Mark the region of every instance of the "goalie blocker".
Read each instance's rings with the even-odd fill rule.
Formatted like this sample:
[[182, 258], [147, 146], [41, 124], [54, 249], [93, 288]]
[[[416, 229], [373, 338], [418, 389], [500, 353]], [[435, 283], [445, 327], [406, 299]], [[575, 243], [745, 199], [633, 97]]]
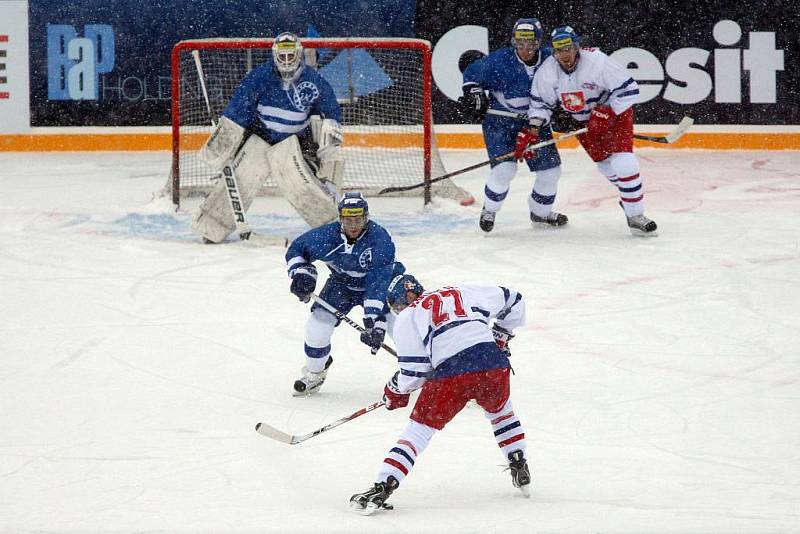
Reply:
[[[256, 135], [251, 135], [238, 151], [230, 164], [238, 182], [239, 199], [245, 213], [265, 181], [271, 176], [276, 182], [282, 194], [310, 226], [315, 227], [337, 219], [336, 203], [343, 176], [344, 160], [332, 158], [324, 159], [316, 173], [306, 160], [297, 137], [293, 135], [272, 146]], [[237, 214], [232, 210], [226, 180], [220, 180], [196, 211], [191, 228], [204, 238], [205, 242], [220, 243], [237, 228]], [[236, 124], [222, 116], [219, 125], [201, 151], [201, 158], [210, 168], [219, 171], [237, 147], [245, 132]], [[318, 127], [311, 130], [317, 133], [326, 129]]]

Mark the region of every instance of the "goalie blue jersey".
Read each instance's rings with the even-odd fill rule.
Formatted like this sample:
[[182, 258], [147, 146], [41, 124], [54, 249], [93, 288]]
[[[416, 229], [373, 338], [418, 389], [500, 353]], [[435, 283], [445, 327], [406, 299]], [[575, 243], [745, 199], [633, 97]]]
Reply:
[[[492, 109], [527, 114], [530, 100], [531, 83], [535, 73], [545, 60], [552, 55], [552, 49], [544, 47], [539, 49], [537, 61], [532, 67], [528, 67], [518, 58], [514, 49], [509, 47], [495, 50], [487, 56], [470, 64], [464, 72], [463, 77], [463, 85], [476, 84], [489, 92], [489, 108]], [[490, 115], [485, 119], [489, 120], [498, 117]]]
[[319, 260], [324, 262], [330, 270], [329, 280], [343, 285], [352, 291], [364, 292], [363, 308], [365, 316], [376, 317], [383, 314], [388, 286], [392, 278], [395, 265], [395, 246], [389, 232], [377, 223], [369, 219], [365, 232], [351, 245], [341, 231], [340, 223], [335, 221], [313, 229], [301, 235], [290, 244], [285, 256], [290, 278], [297, 270], [317, 274], [312, 262]]
[[280, 76], [273, 67], [273, 62], [271, 58], [267, 62], [249, 72], [241, 82], [224, 111], [224, 115], [246, 129], [255, 133], [271, 144], [279, 142], [293, 134], [302, 135], [310, 125], [310, 115], [316, 115], [342, 122], [341, 111], [332, 88], [328, 82], [312, 68], [306, 66], [297, 79], [290, 83], [286, 89]]

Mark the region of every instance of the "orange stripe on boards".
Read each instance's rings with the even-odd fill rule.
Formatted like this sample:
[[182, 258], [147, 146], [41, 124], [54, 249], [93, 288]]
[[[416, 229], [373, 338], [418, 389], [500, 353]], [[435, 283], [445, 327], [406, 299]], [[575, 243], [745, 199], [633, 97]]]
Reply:
[[[0, 152], [95, 151], [171, 151], [171, 133], [82, 134], [78, 133], [44, 134], [0, 134]], [[689, 132], [676, 142], [670, 145], [639, 140], [635, 142], [637, 148], [666, 148], [732, 150], [800, 150], [800, 133], [695, 133]], [[422, 135], [405, 133], [348, 133], [345, 137], [345, 146], [369, 148], [373, 147], [404, 148], [421, 146]], [[448, 149], [484, 149], [483, 139], [481, 133], [438, 133], [436, 137], [439, 148]], [[181, 144], [184, 149], [198, 150], [207, 137], [207, 133], [183, 134]], [[572, 138], [557, 144], [562, 148], [575, 148], [579, 146], [576, 139]], [[664, 135], [668, 132], [657, 132]]]

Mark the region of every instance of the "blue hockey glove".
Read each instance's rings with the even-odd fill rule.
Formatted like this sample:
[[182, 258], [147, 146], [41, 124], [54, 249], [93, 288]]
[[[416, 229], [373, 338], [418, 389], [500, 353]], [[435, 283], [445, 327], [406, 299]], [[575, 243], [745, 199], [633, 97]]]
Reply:
[[290, 289], [291, 293], [297, 296], [300, 301], [305, 303], [309, 302], [311, 293], [315, 290], [316, 284], [316, 278], [309, 274], [304, 272], [297, 272], [292, 278]]
[[494, 338], [496, 344], [507, 356], [511, 355], [510, 349], [508, 345], [509, 341], [515, 337], [513, 333], [495, 324], [492, 328], [492, 334]]
[[385, 325], [385, 321], [376, 321], [371, 318], [364, 318], [364, 325], [365, 331], [361, 333], [360, 340], [371, 348], [371, 354], [375, 355], [381, 347], [384, 341], [386, 333]]

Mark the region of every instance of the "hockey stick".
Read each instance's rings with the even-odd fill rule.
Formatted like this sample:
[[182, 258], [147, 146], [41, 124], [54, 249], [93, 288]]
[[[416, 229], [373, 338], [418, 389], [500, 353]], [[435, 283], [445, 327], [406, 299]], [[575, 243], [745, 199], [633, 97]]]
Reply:
[[[340, 320], [355, 328], [357, 330], [362, 333], [366, 332], [365, 328], [360, 325], [341, 312], [314, 293], [311, 293], [311, 298], [317, 303], [335, 316]], [[391, 347], [382, 342], [381, 347], [394, 356], [397, 357], [396, 351]]]
[[[502, 162], [513, 158], [515, 152], [511, 151], [494, 159], [492, 159], [463, 168], [432, 179], [428, 182], [424, 182], [408, 186], [398, 186], [385, 188], [378, 192], [378, 196], [393, 192], [405, 191], [414, 189], [425, 186], [428, 183], [432, 184], [446, 179], [451, 177], [465, 173], [490, 164], [494, 162]], [[565, 133], [558, 137], [535, 144], [528, 147], [529, 150], [533, 150], [556, 143], [569, 138], [585, 133], [588, 128], [583, 128], [572, 132]]]
[[[633, 136], [636, 139], [668, 144], [675, 143], [693, 124], [694, 120], [688, 116], [684, 116], [675, 128], [667, 136], [658, 136], [639, 134], [634, 133]], [[523, 114], [499, 110], [490, 109], [486, 113], [491, 115], [509, 117], [517, 119], [528, 119], [527, 115]]]
[[378, 408], [385, 405], [385, 401], [381, 400], [362, 408], [355, 412], [304, 435], [291, 435], [264, 423], [258, 422], [254, 429], [260, 434], [280, 442], [292, 445], [300, 443], [352, 420]]
[[[254, 245], [277, 245], [288, 246], [288, 239], [284, 238], [255, 235], [247, 222], [238, 184], [232, 165], [228, 164], [223, 167], [222, 175], [225, 180], [227, 195], [236, 226], [236, 230], [241, 240], [246, 241]], [[208, 116], [213, 129], [217, 126], [210, 103], [203, 69], [198, 50], [192, 50], [192, 54], [200, 82]]]

